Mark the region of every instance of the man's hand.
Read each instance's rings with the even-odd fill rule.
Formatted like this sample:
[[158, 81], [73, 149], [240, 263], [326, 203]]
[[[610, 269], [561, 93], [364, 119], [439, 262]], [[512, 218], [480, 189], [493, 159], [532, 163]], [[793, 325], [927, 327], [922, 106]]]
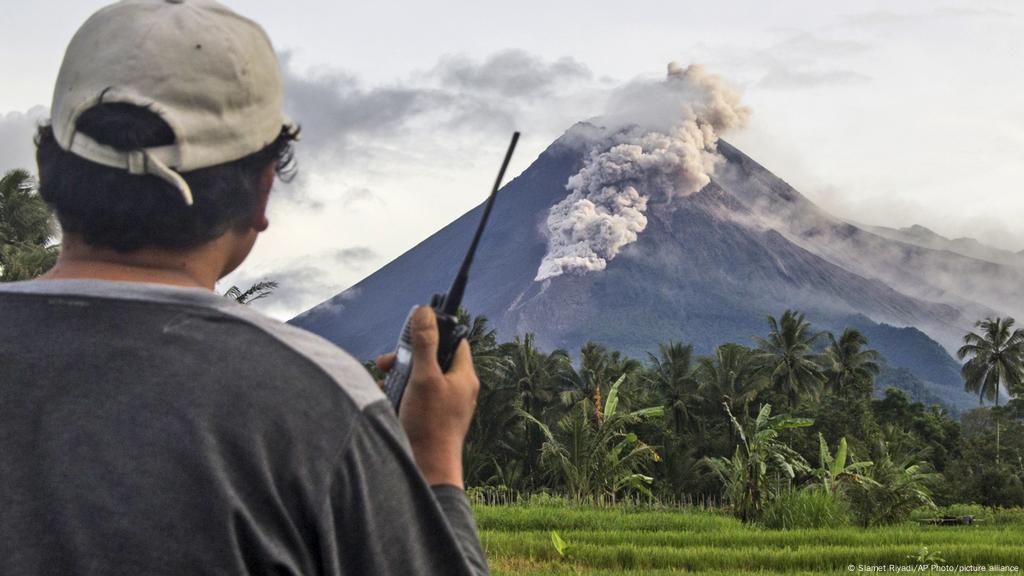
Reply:
[[[439, 336], [435, 313], [430, 308], [421, 306], [414, 314], [411, 323], [413, 355], [413, 369], [400, 406], [399, 418], [409, 438], [416, 463], [429, 485], [448, 484], [463, 488], [462, 453], [464, 441], [475, 409], [479, 383], [473, 366], [468, 342], [464, 340], [460, 343], [448, 373], [442, 373], [437, 358]], [[386, 372], [393, 364], [393, 357], [386, 355], [377, 359], [377, 366]]]

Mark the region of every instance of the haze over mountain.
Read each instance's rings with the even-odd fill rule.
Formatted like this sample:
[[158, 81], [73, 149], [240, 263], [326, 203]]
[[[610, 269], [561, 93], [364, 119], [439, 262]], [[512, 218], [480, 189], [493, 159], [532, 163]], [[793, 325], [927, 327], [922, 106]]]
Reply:
[[[488, 317], [503, 340], [532, 331], [540, 348], [576, 350], [590, 340], [641, 358], [668, 340], [692, 343], [697, 353], [706, 354], [725, 341], [751, 344], [750, 337], [767, 332], [766, 317], [791, 308], [805, 312], [816, 328], [840, 333], [847, 326], [859, 328], [887, 360], [880, 384], [901, 386], [916, 398], [962, 408], [976, 405], [978, 399], [963, 392], [958, 363], [948, 354], [978, 319], [995, 314], [1023, 314], [1020, 296], [1024, 267], [986, 260], [884, 231], [859, 227], [832, 216], [741, 151], [717, 137], [716, 131], [743, 124], [745, 109], [700, 69], [671, 67], [667, 85], [682, 81], [689, 98], [683, 120], [670, 131], [654, 133], [627, 123], [578, 123], [552, 144], [526, 170], [502, 189], [477, 256], [463, 307]], [[363, 360], [391, 350], [408, 308], [447, 288], [480, 219], [481, 204], [351, 288], [291, 320], [294, 324], [324, 336]]]
[[860, 226], [883, 237], [927, 248], [943, 251], [948, 251], [978, 259], [1000, 264], [1020, 267], [1024, 266], [1024, 250], [1017, 252], [1001, 249], [987, 245], [973, 238], [967, 237], [952, 239], [943, 236], [923, 226], [915, 224], [909, 227], [897, 229], [879, 226]]

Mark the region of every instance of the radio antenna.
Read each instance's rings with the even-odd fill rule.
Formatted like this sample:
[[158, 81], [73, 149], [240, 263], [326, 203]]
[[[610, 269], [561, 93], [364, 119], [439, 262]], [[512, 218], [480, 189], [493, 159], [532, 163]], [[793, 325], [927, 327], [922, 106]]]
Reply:
[[443, 313], [455, 316], [461, 303], [464, 292], [468, 279], [468, 274], [479, 242], [487, 222], [505, 173], [519, 138], [520, 132], [514, 132], [508, 149], [501, 166], [492, 191], [485, 205], [481, 220], [476, 231], [471, 244], [459, 271], [445, 297], [443, 305]]

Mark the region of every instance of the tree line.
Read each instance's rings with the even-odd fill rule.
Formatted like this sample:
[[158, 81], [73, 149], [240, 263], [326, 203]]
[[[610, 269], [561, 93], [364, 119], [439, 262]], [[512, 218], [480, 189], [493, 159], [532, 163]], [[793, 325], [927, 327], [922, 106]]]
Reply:
[[542, 351], [531, 333], [501, 343], [485, 317], [463, 315], [482, 387], [465, 451], [466, 482], [484, 493], [555, 494], [581, 501], [610, 500], [640, 496], [670, 503], [699, 500], [725, 502], [736, 515], [750, 522], [782, 517], [800, 507], [812, 507], [816, 516], [838, 515], [869, 525], [900, 521], [921, 505], [963, 503], [1004, 506], [1024, 506], [1024, 332], [1008, 317], [983, 320], [960, 348], [965, 388], [992, 405], [968, 412], [958, 421], [942, 407], [914, 402], [898, 388], [876, 393], [874, 384], [883, 360], [859, 331], [848, 328], [839, 335], [817, 330], [802, 313], [788, 309], [777, 317], [768, 317], [763, 335], [753, 337], [749, 345], [725, 342], [707, 356], [697, 356], [690, 345], [668, 341], [644, 358], [632, 358], [594, 342], [584, 344], [575, 360], [567, 350]]

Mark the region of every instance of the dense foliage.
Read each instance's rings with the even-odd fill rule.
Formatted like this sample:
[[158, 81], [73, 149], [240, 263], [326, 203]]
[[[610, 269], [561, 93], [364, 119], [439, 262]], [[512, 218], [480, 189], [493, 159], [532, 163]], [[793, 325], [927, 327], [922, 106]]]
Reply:
[[[725, 342], [709, 357], [697, 357], [686, 343], [666, 342], [642, 361], [590, 342], [575, 355], [565, 350], [541, 351], [530, 333], [500, 344], [484, 318], [461, 317], [471, 328], [470, 338], [482, 384], [478, 408], [466, 449], [466, 483], [491, 502], [543, 492], [583, 503], [636, 499], [666, 503], [705, 502], [726, 507], [743, 521], [790, 527], [812, 527], [855, 522], [868, 526], [903, 522], [918, 508], [955, 503], [1024, 506], [1024, 401], [1015, 399], [1020, 392], [1021, 335], [1011, 330], [1012, 318], [980, 322], [984, 335], [968, 334], [965, 349], [979, 359], [964, 368], [965, 386], [995, 403], [994, 386], [1008, 402], [973, 410], [956, 419], [940, 406], [913, 402], [899, 389], [875, 390], [885, 362], [860, 332], [849, 328], [840, 335], [818, 332], [803, 314], [787, 310], [778, 318], [768, 318], [765, 335], [752, 338], [753, 347]], [[977, 367], [995, 355], [1003, 362], [996, 368]], [[986, 351], [985, 342], [993, 339], [997, 352]]]
[[36, 184], [28, 172], [21, 170], [12, 170], [0, 177], [0, 282], [16, 281], [34, 278], [51, 268], [56, 261], [58, 249], [54, 244], [56, 233], [48, 207], [36, 191]]

